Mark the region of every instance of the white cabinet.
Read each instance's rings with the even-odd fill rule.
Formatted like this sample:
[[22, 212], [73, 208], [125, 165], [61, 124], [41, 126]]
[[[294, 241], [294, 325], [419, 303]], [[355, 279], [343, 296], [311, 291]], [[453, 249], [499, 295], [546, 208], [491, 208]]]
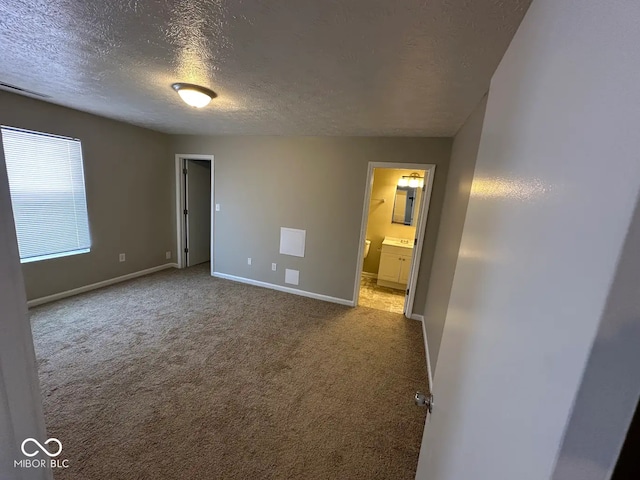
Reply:
[[400, 289], [405, 289], [409, 279], [413, 249], [413, 245], [405, 245], [399, 246], [397, 242], [388, 242], [386, 238], [382, 245], [378, 276], [378, 285]]
[[397, 254], [385, 253], [383, 248], [380, 259], [378, 274], [378, 279], [400, 283], [399, 280], [403, 263], [402, 261], [403, 257]]
[[401, 265], [399, 277], [399, 283], [406, 285], [408, 283], [412, 257], [411, 255], [407, 256], [401, 256]]

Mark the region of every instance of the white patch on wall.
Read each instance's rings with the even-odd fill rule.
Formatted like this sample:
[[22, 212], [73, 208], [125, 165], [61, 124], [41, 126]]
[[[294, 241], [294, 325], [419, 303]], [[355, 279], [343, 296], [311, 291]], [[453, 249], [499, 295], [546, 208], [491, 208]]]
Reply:
[[299, 283], [299, 270], [285, 269], [285, 283], [296, 285], [300, 284]]
[[305, 252], [306, 230], [303, 230], [281, 227], [280, 240], [280, 254], [290, 255], [292, 256], [303, 257], [305, 256]]

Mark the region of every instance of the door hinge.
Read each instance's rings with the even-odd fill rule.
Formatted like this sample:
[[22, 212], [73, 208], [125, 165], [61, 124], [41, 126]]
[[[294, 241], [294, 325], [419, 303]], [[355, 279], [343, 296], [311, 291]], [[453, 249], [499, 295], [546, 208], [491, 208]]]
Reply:
[[184, 209], [183, 213], [184, 215], [188, 215], [188, 210], [186, 209]]
[[183, 168], [183, 170], [182, 170], [184, 175], [188, 175], [186, 174], [188, 173], [187, 168]]
[[424, 193], [426, 190], [426, 185], [423, 185], [422, 190]]
[[406, 295], [409, 295], [409, 289], [406, 290]]
[[184, 251], [184, 253], [188, 253], [188, 248], [185, 248]]
[[417, 246], [417, 238], [414, 238], [414, 246]]

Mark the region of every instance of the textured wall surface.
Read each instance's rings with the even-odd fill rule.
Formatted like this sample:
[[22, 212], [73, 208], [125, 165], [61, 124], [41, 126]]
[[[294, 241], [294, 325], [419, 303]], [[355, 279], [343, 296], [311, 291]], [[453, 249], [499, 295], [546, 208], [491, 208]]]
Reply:
[[[531, 0], [403, 0], [301, 1], [145, 0], [86, 2], [75, 0], [6, 0], [0, 3], [0, 81], [48, 95], [48, 101], [166, 132], [190, 134], [271, 134], [297, 135], [452, 136], [484, 94], [492, 74]], [[188, 82], [206, 85], [220, 94], [210, 107], [197, 111], [186, 106], [169, 86], [174, 82]]]
[[[0, 124], [77, 138], [82, 142], [87, 204], [92, 245], [90, 253], [23, 264], [23, 269], [28, 299], [35, 299], [166, 263], [165, 252], [172, 251], [175, 257], [175, 229], [174, 164], [167, 158], [168, 140], [167, 135], [0, 91]], [[118, 262], [118, 253], [126, 253], [126, 263]]]
[[[426, 296], [451, 146], [451, 139], [438, 138], [293, 137], [256, 137], [172, 136], [172, 154], [214, 154], [215, 202], [221, 204], [221, 210], [215, 213], [215, 271], [284, 286], [284, 268], [300, 270], [299, 289], [348, 300], [353, 298], [368, 162], [394, 162], [436, 164], [436, 168], [429, 216], [427, 224], [416, 293], [415, 312], [421, 314]], [[300, 258], [279, 254], [280, 226], [307, 230], [305, 258]], [[271, 262], [278, 263], [278, 272], [271, 272]], [[247, 265], [247, 257], [252, 257], [252, 266]]]
[[[640, 56], [639, 3], [622, 0], [534, 0], [491, 82], [472, 186], [434, 382], [435, 408], [425, 429], [417, 479], [550, 480], [566, 433], [556, 480], [608, 480], [615, 453], [622, 443], [638, 394], [638, 277], [638, 225], [628, 234], [640, 190], [640, 138], [635, 131], [640, 122], [638, 78]], [[631, 249], [623, 249], [626, 237]], [[574, 417], [565, 430], [573, 409]]]

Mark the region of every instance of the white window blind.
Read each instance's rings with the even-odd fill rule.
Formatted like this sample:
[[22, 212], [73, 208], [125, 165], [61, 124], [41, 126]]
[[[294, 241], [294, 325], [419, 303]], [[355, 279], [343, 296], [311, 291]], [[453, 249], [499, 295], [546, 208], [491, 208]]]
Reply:
[[88, 223], [81, 145], [78, 140], [1, 126], [1, 132], [21, 262], [28, 262], [88, 252], [91, 244]]

